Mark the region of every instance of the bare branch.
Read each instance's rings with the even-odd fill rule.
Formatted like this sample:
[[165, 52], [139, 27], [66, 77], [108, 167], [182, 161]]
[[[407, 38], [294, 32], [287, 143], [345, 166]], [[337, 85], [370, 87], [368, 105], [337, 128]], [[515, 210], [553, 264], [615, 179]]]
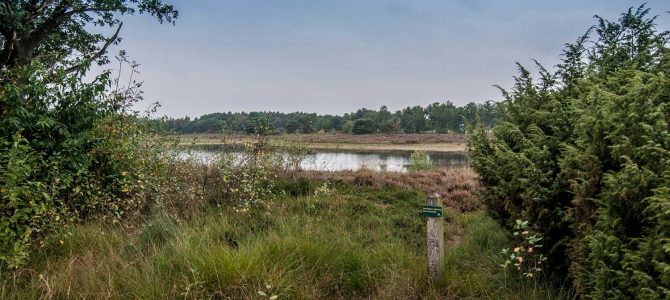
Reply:
[[[107, 51], [108, 47], [115, 42], [118, 38], [118, 36], [122, 27], [123, 23], [120, 23], [116, 31], [113, 36], [106, 40], [105, 44], [101, 48], [98, 52], [90, 57], [83, 59], [86, 61], [93, 61], [98, 59], [104, 55]], [[71, 73], [76, 71], [81, 67], [83, 63], [80, 63], [65, 70], [66, 73]]]

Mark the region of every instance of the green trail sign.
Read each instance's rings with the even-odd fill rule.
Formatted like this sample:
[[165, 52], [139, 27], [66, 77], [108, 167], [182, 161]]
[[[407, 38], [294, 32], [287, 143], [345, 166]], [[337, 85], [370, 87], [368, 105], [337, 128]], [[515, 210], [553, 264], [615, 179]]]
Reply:
[[425, 205], [421, 207], [421, 216], [424, 217], [442, 217], [442, 207], [439, 206]]

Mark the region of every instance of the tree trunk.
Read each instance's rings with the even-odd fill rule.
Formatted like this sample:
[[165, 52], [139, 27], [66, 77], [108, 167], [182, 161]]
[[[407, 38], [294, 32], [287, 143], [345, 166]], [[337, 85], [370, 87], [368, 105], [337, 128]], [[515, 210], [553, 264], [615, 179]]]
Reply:
[[0, 53], [0, 70], [4, 70], [15, 67], [23, 66], [29, 64], [33, 57], [34, 48], [36, 44], [26, 37], [20, 36], [14, 29], [9, 36], [5, 36], [5, 42], [4, 47]]

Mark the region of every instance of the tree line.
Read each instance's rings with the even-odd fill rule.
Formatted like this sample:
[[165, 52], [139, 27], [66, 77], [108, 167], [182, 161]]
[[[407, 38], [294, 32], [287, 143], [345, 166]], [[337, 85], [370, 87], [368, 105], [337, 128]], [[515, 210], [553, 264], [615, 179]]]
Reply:
[[363, 108], [351, 113], [337, 115], [296, 112], [291, 113], [271, 112], [233, 112], [208, 114], [192, 119], [188, 117], [167, 119], [162, 125], [165, 130], [181, 134], [197, 133], [277, 134], [336, 133], [370, 134], [379, 133], [389, 134], [402, 133], [423, 133], [427, 132], [446, 133], [463, 133], [468, 124], [480, 123], [488, 129], [494, 126], [498, 118], [501, 107], [499, 102], [489, 101], [482, 103], [471, 102], [461, 107], [454, 105], [451, 101], [441, 103], [434, 103], [425, 107], [419, 106], [408, 107], [392, 112], [384, 105], [378, 110], [374, 110]]

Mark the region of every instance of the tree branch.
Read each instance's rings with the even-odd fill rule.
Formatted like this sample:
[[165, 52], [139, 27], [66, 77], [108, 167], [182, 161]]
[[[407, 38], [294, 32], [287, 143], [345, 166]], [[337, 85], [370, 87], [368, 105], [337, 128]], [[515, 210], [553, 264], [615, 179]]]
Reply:
[[[41, 40], [55, 30], [68, 18], [76, 14], [91, 12], [108, 12], [123, 9], [123, 6], [101, 7], [82, 6], [68, 11], [70, 7], [70, 0], [61, 0], [52, 13], [39, 27], [29, 34], [30, 43], [34, 43]], [[47, 0], [44, 5], [48, 6], [49, 4], [54, 2], [54, 0]]]
[[[34, 44], [48, 35], [53, 31], [57, 29], [66, 18], [71, 15], [67, 11], [69, 7], [70, 0], [61, 0], [56, 6], [50, 16], [46, 17], [48, 18], [34, 30], [28, 34], [28, 39], [30, 44]], [[48, 0], [44, 3], [46, 4], [53, 1]]]
[[4, 48], [3, 48], [1, 53], [0, 54], [0, 60], [2, 60], [0, 63], [0, 72], [4, 70], [5, 67], [9, 62], [12, 56], [14, 49], [15, 43], [17, 38], [16, 34], [16, 30], [12, 32], [14, 33], [7, 37], [6, 38]]
[[45, 0], [43, 3], [39, 4], [38, 1], [40, 0], [33, 0], [32, 2], [27, 5], [26, 10], [30, 13], [26, 15], [26, 20], [34, 20], [38, 17], [42, 15], [47, 8], [55, 2], [55, 0]]
[[4, 39], [9, 39], [11, 35], [11, 28], [8, 28], [5, 23], [10, 23], [11, 21], [11, 17], [13, 9], [13, 6], [12, 1], [4, 0], [3, 1], [3, 5], [2, 5], [6, 11], [2, 13], [0, 22], [0, 33], [6, 38]]
[[14, 4], [13, 1], [7, 0], [3, 0], [4, 5], [7, 10], [7, 12], [11, 14], [13, 12], [13, 8]]
[[[98, 59], [104, 55], [107, 51], [108, 47], [115, 42], [118, 38], [118, 36], [122, 27], [123, 23], [120, 23], [118, 27], [113, 36], [106, 40], [105, 43], [97, 53], [88, 58], [86, 58], [83, 60], [93, 61]], [[65, 70], [66, 73], [71, 73], [77, 71], [83, 64], [83, 62], [82, 62]]]

